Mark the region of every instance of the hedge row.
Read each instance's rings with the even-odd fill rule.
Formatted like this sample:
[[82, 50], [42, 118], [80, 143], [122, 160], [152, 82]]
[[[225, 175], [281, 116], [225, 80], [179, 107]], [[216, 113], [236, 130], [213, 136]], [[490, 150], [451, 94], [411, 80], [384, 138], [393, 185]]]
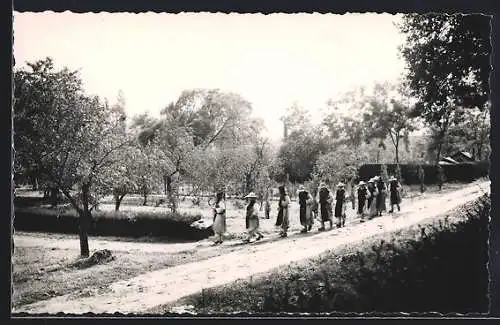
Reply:
[[[89, 234], [103, 236], [136, 237], [150, 236], [159, 237], [167, 237], [172, 239], [193, 240], [198, 240], [209, 237], [213, 234], [211, 229], [202, 230], [194, 228], [190, 226], [193, 222], [202, 219], [199, 215], [194, 216], [185, 214], [165, 212], [165, 211], [138, 212], [122, 211], [95, 211], [93, 215], [92, 225]], [[16, 230], [31, 231], [37, 231], [59, 233], [68, 233], [77, 234], [79, 227], [79, 219], [76, 211], [65, 209], [23, 208], [16, 208], [14, 218], [14, 226]]]
[[[483, 162], [467, 163], [462, 163], [454, 165], [442, 165], [446, 181], [451, 182], [457, 181], [460, 182], [471, 182], [479, 178], [488, 176], [489, 172], [489, 161], [481, 161]], [[400, 164], [403, 182], [408, 185], [420, 184], [420, 181], [418, 177], [418, 169], [420, 165], [416, 164]], [[381, 168], [382, 164], [365, 164], [360, 167], [358, 171], [359, 179], [365, 181], [374, 176], [381, 174]], [[425, 176], [424, 179], [425, 184], [438, 184], [438, 173], [437, 166], [428, 164], [422, 164]], [[389, 175], [395, 175], [396, 168], [397, 164], [387, 164], [387, 170]]]

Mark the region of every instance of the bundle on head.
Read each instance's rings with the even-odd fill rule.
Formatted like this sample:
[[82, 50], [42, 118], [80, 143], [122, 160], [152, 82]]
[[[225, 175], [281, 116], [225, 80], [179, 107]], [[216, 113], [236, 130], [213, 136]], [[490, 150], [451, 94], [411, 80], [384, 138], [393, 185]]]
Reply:
[[218, 202], [225, 199], [225, 193], [223, 192], [218, 192], [216, 195], [216, 201]]

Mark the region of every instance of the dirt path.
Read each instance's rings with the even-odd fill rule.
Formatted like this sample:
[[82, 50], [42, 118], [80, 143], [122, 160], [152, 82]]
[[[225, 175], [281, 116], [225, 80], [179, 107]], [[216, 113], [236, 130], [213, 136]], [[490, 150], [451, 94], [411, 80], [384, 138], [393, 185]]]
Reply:
[[256, 274], [266, 272], [277, 267], [285, 267], [290, 263], [314, 256], [342, 245], [359, 241], [380, 233], [396, 231], [421, 222], [427, 219], [436, 217], [481, 195], [490, 191], [489, 182], [473, 183], [463, 189], [437, 196], [425, 197], [404, 206], [404, 213], [383, 216], [361, 224], [353, 224], [343, 229], [280, 240], [247, 245], [236, 251], [198, 262], [186, 264], [143, 274], [132, 279], [115, 282], [98, 295], [85, 297], [70, 294], [31, 304], [22, 306], [12, 312], [43, 313], [55, 313], [62, 312], [76, 314], [91, 312], [96, 313], [139, 313], [159, 305], [168, 303], [210, 287], [220, 285]]

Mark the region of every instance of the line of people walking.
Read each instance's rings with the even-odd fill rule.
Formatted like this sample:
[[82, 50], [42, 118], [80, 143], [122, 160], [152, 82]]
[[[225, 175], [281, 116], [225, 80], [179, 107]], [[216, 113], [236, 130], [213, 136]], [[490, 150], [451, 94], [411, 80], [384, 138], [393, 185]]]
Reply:
[[388, 181], [389, 183], [389, 189], [383, 180], [380, 176], [375, 176], [366, 183], [364, 181], [360, 181], [358, 185], [357, 194], [358, 207], [357, 214], [360, 218], [362, 223], [367, 218], [372, 218], [380, 215], [387, 210], [386, 205], [387, 192], [389, 191], [389, 196], [391, 208], [389, 213], [393, 213], [395, 205], [400, 212], [401, 196], [401, 186], [398, 180], [394, 177], [390, 177]]
[[[335, 218], [337, 228], [345, 227], [347, 202], [346, 185], [342, 182], [337, 183], [335, 193], [329, 189], [325, 182], [321, 182], [317, 191], [311, 193], [302, 185], [298, 188], [299, 219], [302, 227], [301, 233], [311, 232], [315, 219], [319, 219], [321, 226], [317, 229], [324, 232], [328, 223], [329, 230], [333, 229], [333, 222]], [[362, 222], [380, 215], [387, 210], [386, 201], [388, 195], [391, 207], [390, 213], [394, 212], [394, 205], [400, 212], [401, 196], [401, 186], [396, 178], [392, 177], [388, 180], [388, 187], [379, 175], [368, 180], [368, 182], [360, 181], [356, 189], [353, 188], [350, 198], [353, 202], [353, 208]], [[246, 214], [246, 237], [243, 242], [250, 242], [254, 237], [257, 242], [265, 236], [260, 232], [259, 211], [256, 205], [257, 195], [252, 192], [244, 197], [247, 201]], [[279, 237], [287, 237], [290, 224], [290, 212], [291, 200], [284, 185], [278, 187], [279, 194], [277, 219], [275, 225], [280, 228]], [[216, 200], [213, 206], [213, 228], [215, 235], [215, 244], [223, 243], [223, 235], [226, 231], [226, 209], [224, 192], [218, 192], [216, 196]]]

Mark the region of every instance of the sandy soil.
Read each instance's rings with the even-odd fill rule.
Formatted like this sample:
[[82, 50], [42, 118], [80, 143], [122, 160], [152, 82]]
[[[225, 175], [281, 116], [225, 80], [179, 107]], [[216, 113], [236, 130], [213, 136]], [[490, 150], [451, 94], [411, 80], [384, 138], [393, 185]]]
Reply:
[[[167, 244], [113, 242], [99, 239], [92, 240], [94, 247], [100, 247], [118, 251], [130, 251], [154, 254], [160, 252], [176, 252], [189, 249], [212, 251], [219, 250], [218, 255], [141, 274], [131, 278], [114, 282], [90, 293], [73, 292], [30, 304], [18, 306], [12, 312], [45, 313], [54, 313], [61, 312], [78, 314], [90, 312], [97, 313], [140, 313], [159, 305], [168, 303], [206, 288], [228, 283], [235, 280], [266, 272], [277, 267], [285, 267], [290, 264], [338, 247], [365, 239], [373, 235], [400, 230], [440, 215], [464, 203], [475, 199], [485, 193], [489, 193], [489, 182], [477, 182], [455, 191], [439, 194], [431, 194], [405, 201], [402, 212], [383, 216], [361, 224], [353, 218], [346, 228], [320, 233], [313, 233], [305, 235], [296, 234], [286, 239], [269, 238], [261, 242], [242, 246], [236, 241], [228, 241], [221, 247], [211, 247], [208, 241], [196, 243]], [[73, 247], [78, 245], [77, 238], [58, 240], [25, 234], [17, 234], [15, 238], [17, 246], [24, 247], [31, 245], [40, 245], [59, 248], [65, 245]], [[272, 228], [273, 220], [266, 220]]]

